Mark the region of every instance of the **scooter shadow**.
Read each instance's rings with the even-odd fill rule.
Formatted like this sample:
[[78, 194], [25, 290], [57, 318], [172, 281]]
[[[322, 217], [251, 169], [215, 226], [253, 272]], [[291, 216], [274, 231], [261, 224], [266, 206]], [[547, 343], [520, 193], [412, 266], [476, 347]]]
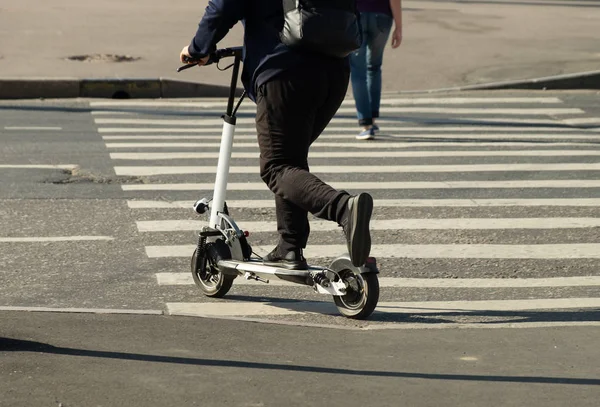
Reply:
[[[365, 322], [392, 324], [417, 324], [425, 326], [432, 326], [436, 324], [486, 325], [534, 323], [579, 323], [600, 322], [600, 308], [564, 310], [516, 310], [512, 311], [447, 309], [421, 308], [417, 309], [382, 303]], [[229, 300], [263, 304], [270, 315], [290, 316], [315, 315], [345, 319], [340, 313], [333, 301], [319, 301], [273, 297], [257, 297], [237, 295], [227, 296]]]

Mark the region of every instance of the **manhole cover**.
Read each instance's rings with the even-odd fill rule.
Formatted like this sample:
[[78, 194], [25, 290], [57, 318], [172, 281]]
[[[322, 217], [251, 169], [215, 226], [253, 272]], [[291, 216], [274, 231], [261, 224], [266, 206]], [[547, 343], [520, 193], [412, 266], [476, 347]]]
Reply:
[[70, 56], [65, 59], [72, 61], [85, 62], [133, 62], [141, 59], [140, 57], [136, 57], [128, 55], [104, 54], [93, 54], [89, 55], [80, 55]]

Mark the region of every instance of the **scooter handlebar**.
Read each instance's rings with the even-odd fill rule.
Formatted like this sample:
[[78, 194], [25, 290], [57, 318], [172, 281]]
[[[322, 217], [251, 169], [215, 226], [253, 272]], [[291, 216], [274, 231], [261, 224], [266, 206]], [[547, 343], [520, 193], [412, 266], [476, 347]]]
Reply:
[[[206, 66], [214, 63], [218, 63], [220, 59], [228, 57], [241, 57], [243, 51], [243, 47], [239, 46], [240, 47], [230, 47], [217, 50], [210, 54], [207, 63], [203, 65]], [[178, 68], [177, 71], [178, 72], [197, 66], [198, 59], [191, 58], [185, 57], [184, 59], [187, 64]]]

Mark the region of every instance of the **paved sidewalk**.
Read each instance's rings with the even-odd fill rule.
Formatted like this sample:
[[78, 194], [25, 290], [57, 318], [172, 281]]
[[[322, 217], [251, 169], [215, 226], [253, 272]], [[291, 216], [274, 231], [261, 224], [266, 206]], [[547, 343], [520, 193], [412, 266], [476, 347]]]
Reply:
[[[426, 90], [594, 71], [600, 69], [600, 43], [597, 36], [600, 23], [600, 2], [586, 0], [466, 1], [404, 0], [404, 44], [397, 50], [387, 49], [384, 62], [384, 91]], [[3, 0], [0, 14], [0, 78], [165, 78], [219, 85], [228, 85], [229, 75], [213, 69], [176, 74], [179, 51], [192, 37], [208, 0], [181, 0], [174, 3], [157, 0], [99, 0], [92, 2], [73, 0]], [[221, 45], [226, 46], [240, 44], [243, 29], [238, 25]], [[86, 56], [91, 56], [91, 62], [78, 61]]]

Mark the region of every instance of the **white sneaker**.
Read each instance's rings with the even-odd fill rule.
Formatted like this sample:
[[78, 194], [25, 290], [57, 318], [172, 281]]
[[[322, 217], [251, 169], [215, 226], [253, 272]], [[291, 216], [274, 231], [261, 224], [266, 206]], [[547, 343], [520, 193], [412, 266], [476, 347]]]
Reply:
[[375, 135], [375, 133], [373, 127], [363, 131], [358, 135], [356, 137], [357, 140], [370, 140], [374, 139]]

